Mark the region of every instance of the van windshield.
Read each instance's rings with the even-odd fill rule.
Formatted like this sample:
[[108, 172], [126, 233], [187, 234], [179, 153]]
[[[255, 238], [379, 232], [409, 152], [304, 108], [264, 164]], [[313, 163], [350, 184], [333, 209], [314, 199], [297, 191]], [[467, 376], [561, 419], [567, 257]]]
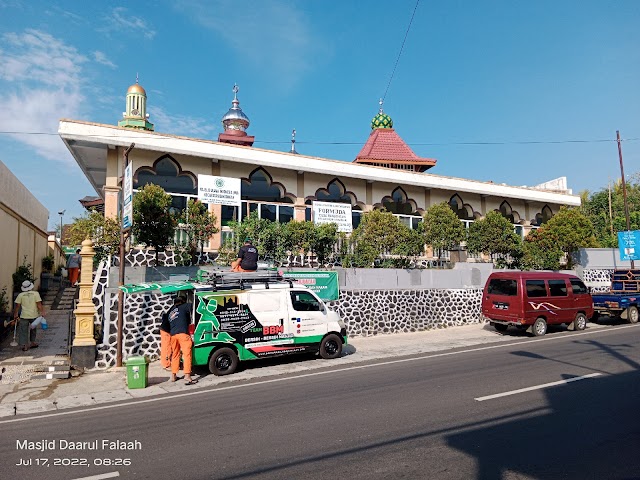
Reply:
[[487, 293], [490, 294], [508, 296], [517, 296], [517, 281], [514, 279], [500, 279], [494, 278], [489, 281]]

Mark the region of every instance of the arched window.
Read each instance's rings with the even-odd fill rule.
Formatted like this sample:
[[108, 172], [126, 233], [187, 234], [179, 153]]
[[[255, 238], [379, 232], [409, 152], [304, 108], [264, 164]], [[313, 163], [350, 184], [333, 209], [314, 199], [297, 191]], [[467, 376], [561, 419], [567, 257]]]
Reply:
[[540, 212], [536, 214], [535, 218], [530, 223], [535, 226], [540, 226], [542, 225], [552, 218], [553, 214], [550, 207], [547, 205], [545, 205]]
[[185, 209], [190, 196], [197, 196], [197, 177], [191, 172], [182, 170], [180, 165], [174, 158], [169, 155], [164, 155], [156, 160], [152, 167], [141, 167], [136, 170], [133, 179], [133, 189], [138, 190], [149, 184], [157, 185], [161, 187], [172, 196], [172, 203], [171, 210], [175, 213]]
[[520, 222], [520, 217], [518, 213], [514, 211], [510, 205], [508, 201], [503, 201], [500, 205], [497, 211], [505, 218], [511, 222], [509, 223], [515, 224]]
[[471, 221], [475, 220], [473, 208], [469, 204], [465, 204], [462, 199], [458, 194], [454, 194], [450, 199], [448, 203], [450, 207], [458, 217], [459, 219]]
[[267, 171], [260, 167], [251, 172], [248, 178], [242, 178], [241, 196], [243, 200], [248, 200], [281, 203], [294, 203], [295, 196], [288, 194], [283, 184], [273, 181], [271, 176]]
[[375, 205], [378, 208], [384, 208], [388, 211], [395, 214], [410, 215], [421, 215], [417, 211], [417, 205], [415, 201], [411, 199], [409, 199], [406, 193], [401, 187], [398, 187], [393, 190], [391, 195], [383, 197], [380, 204]]
[[346, 188], [342, 182], [337, 178], [335, 178], [328, 183], [326, 188], [316, 190], [314, 197], [307, 197], [305, 204], [306, 203], [315, 200], [320, 201], [340, 203], [350, 203], [353, 207], [357, 202], [357, 198], [355, 194], [346, 190]]

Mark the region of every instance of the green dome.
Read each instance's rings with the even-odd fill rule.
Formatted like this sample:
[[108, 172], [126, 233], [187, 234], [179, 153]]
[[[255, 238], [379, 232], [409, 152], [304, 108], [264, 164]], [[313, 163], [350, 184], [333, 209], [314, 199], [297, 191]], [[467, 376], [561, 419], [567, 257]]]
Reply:
[[371, 126], [372, 130], [378, 128], [389, 128], [389, 129], [393, 127], [393, 121], [390, 116], [382, 112], [380, 112], [373, 118], [371, 122]]

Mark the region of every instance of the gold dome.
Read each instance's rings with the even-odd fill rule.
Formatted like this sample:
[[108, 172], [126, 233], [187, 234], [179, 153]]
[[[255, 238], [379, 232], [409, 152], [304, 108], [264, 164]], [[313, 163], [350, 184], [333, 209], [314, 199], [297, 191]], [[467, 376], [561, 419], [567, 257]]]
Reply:
[[140, 85], [137, 83], [130, 86], [127, 91], [127, 94], [132, 93], [136, 93], [141, 94], [146, 96], [146, 92], [144, 88]]

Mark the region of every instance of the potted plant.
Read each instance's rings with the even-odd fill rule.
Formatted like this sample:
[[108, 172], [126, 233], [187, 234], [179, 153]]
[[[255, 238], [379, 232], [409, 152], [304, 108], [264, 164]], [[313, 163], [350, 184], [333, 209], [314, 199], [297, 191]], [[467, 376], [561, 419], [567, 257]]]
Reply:
[[41, 290], [45, 291], [49, 289], [50, 283], [51, 278], [52, 280], [52, 272], [55, 262], [54, 255], [50, 254], [44, 257], [43, 257], [41, 262], [42, 266], [41, 281]]
[[26, 254], [23, 259], [23, 263], [16, 270], [12, 275], [13, 285], [13, 294], [14, 300], [21, 291], [22, 284], [25, 280], [29, 280], [29, 281], [34, 283], [35, 279], [32, 272], [32, 268], [31, 264], [27, 262]]

